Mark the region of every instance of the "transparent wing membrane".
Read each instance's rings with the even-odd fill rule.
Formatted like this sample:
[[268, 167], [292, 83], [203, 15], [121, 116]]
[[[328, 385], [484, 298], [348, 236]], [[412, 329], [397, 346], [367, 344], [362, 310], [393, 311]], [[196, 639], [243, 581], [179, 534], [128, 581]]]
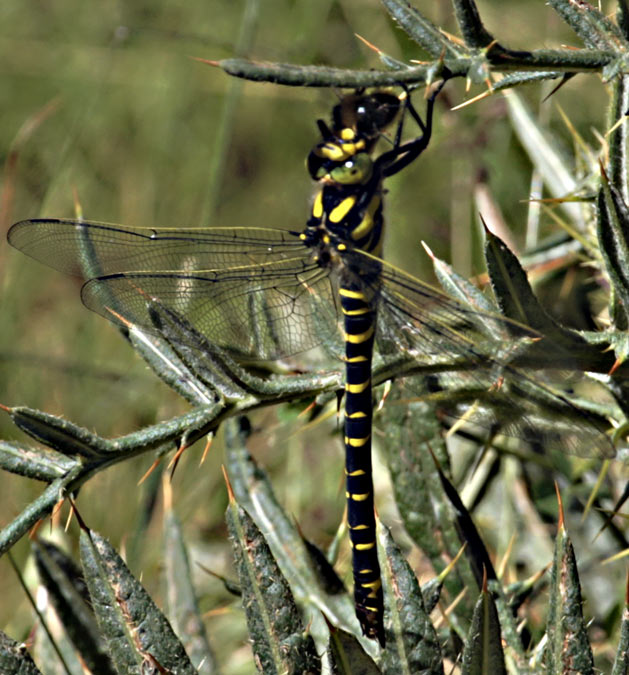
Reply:
[[[264, 360], [280, 358], [307, 351], [320, 343], [326, 335], [338, 330], [329, 281], [318, 268], [297, 272], [292, 264], [279, 261], [262, 268], [180, 274], [173, 272], [154, 274], [146, 272], [104, 276], [88, 281], [82, 289], [82, 299], [87, 307], [106, 316], [108, 304], [113, 299], [127, 321], [151, 330], [152, 326], [147, 300], [156, 299], [167, 308], [184, 317], [194, 328], [220, 347], [254, 359]], [[318, 316], [315, 330], [315, 308], [328, 313]]]
[[[96, 222], [64, 220], [21, 221], [10, 230], [9, 243], [32, 257], [58, 270], [86, 278], [81, 297], [87, 307], [116, 322], [116, 315], [149, 331], [156, 331], [150, 309], [154, 301], [186, 320], [190, 326], [216, 345], [244, 359], [272, 360], [305, 352], [321, 344], [341, 346], [343, 338], [335, 285], [338, 268], [322, 265], [296, 233], [262, 228], [157, 229], [120, 227]], [[378, 324], [376, 348], [383, 359], [405, 355], [406, 364], [400, 375], [416, 372], [425, 376], [409, 378], [408, 395], [430, 396], [443, 402], [444, 415], [466, 420], [473, 425], [561, 448], [573, 454], [613, 455], [612, 444], [603, 432], [604, 421], [575, 407], [561, 387], [562, 372], [542, 372], [543, 385], [515, 365], [518, 357], [536, 335], [519, 327], [520, 340], [512, 338], [514, 324], [498, 315], [476, 311], [452, 299], [436, 289], [357, 249], [344, 253], [342, 275], [376, 264], [379, 270], [371, 290], [377, 307]], [[539, 415], [540, 407], [556, 412], [556, 424], [549, 425], [546, 415]], [[545, 382], [558, 383], [556, 389]]]
[[120, 227], [102, 223], [66, 220], [36, 220], [19, 222], [11, 229], [10, 243], [28, 255], [63, 272], [87, 279], [82, 291], [83, 302], [90, 309], [115, 322], [118, 316], [149, 331], [154, 330], [149, 311], [150, 301], [155, 298], [164, 306], [186, 318], [190, 325], [219, 346], [246, 357], [263, 360], [279, 358], [307, 351], [339, 331], [334, 299], [328, 276], [312, 259], [312, 254], [294, 233], [260, 228], [164, 229]]
[[104, 223], [66, 219], [36, 219], [17, 222], [10, 230], [9, 241], [14, 247], [37, 260], [60, 271], [87, 279], [116, 273], [171, 271], [179, 273], [205, 270], [209, 271], [266, 264], [292, 257], [307, 260], [309, 256], [295, 233], [276, 229], [254, 228], [135, 228]]

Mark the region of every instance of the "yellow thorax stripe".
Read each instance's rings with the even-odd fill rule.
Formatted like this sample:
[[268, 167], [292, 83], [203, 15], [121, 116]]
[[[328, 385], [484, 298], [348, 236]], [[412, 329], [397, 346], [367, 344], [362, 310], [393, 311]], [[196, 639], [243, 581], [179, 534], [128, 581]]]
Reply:
[[352, 239], [356, 241], [367, 235], [373, 227], [374, 223], [373, 217], [382, 202], [380, 196], [374, 196], [371, 201], [360, 223], [351, 232]]
[[316, 195], [313, 205], [312, 212], [313, 217], [320, 220], [323, 215], [323, 192], [321, 189]]
[[357, 197], [355, 194], [342, 200], [335, 208], [331, 210], [328, 217], [331, 222], [336, 223], [342, 222], [347, 216], [356, 203]]

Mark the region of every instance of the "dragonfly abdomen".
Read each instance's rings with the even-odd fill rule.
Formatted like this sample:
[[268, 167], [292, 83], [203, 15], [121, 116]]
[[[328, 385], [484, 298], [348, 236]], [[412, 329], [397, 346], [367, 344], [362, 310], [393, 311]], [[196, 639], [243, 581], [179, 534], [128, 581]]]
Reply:
[[372, 411], [372, 396], [371, 369], [376, 321], [376, 313], [366, 292], [362, 288], [358, 277], [351, 283], [342, 284], [339, 289], [340, 303], [344, 318], [346, 371], [344, 433], [346, 464], [346, 497], [348, 501], [348, 525], [353, 554], [354, 591], [356, 611], [364, 633], [369, 637], [384, 642], [383, 623], [383, 606], [379, 564], [377, 554], [371, 455]]

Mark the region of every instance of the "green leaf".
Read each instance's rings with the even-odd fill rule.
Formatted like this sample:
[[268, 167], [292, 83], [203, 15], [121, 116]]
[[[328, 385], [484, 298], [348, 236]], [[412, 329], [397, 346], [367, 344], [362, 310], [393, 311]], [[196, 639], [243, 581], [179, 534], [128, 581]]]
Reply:
[[[449, 467], [449, 461], [436, 408], [428, 403], [403, 401], [403, 389], [395, 383], [382, 408], [375, 417], [376, 426], [385, 434], [379, 450], [384, 454], [393, 484], [395, 499], [406, 530], [411, 538], [430, 559], [435, 570], [440, 573], [447, 565], [444, 555], [444, 549], [451, 560], [460, 551], [461, 543], [455, 524], [455, 517], [449, 501], [438, 478], [436, 467], [430, 455], [429, 449], [436, 454], [442, 466]], [[476, 586], [476, 581], [468, 560], [464, 557], [457, 563], [457, 573], [448, 575], [443, 582], [451, 597], [456, 597], [465, 587]], [[472, 604], [466, 605], [467, 597], [458, 608], [461, 616], [471, 616]]]
[[246, 59], [222, 59], [217, 65], [230, 75], [254, 81], [271, 82], [288, 86], [334, 87], [355, 88], [399, 85], [401, 82], [411, 84], [431, 82], [437, 74], [434, 64], [415, 66], [402, 70], [355, 70], [318, 66], [299, 66], [294, 64], [253, 62]]
[[383, 0], [384, 6], [394, 19], [408, 35], [431, 55], [434, 59], [445, 58], [455, 58], [467, 55], [467, 49], [453, 42], [431, 22], [405, 0]]
[[51, 542], [42, 541], [34, 544], [35, 560], [39, 576], [48, 593], [59, 619], [63, 625], [67, 635], [81, 655], [82, 662], [93, 672], [105, 675], [115, 675], [116, 671], [108, 655], [93, 612], [89, 603], [89, 597], [82, 572], [73, 560]]
[[148, 334], [132, 324], [128, 329], [128, 339], [134, 349], [149, 366], [154, 373], [171, 388], [193, 405], [209, 404], [213, 399], [213, 395], [202, 380], [181, 359], [173, 345], [168, 341], [167, 336], [160, 326], [155, 327], [157, 334]]
[[[502, 312], [505, 316], [525, 326], [529, 326], [545, 335], [561, 334], [561, 328], [554, 319], [550, 317], [539, 303], [517, 258], [502, 240], [486, 228], [485, 258], [493, 291]], [[520, 331], [514, 326], [516, 333]]]
[[629, 672], [629, 586], [625, 592], [625, 601], [623, 609], [615, 661], [611, 675], [627, 675]]
[[427, 613], [431, 613], [437, 605], [441, 596], [441, 592], [443, 587], [443, 580], [440, 575], [434, 577], [420, 587], [424, 601], [425, 608]]
[[[615, 186], [626, 204], [629, 200], [629, 189], [627, 173], [628, 160], [627, 155], [628, 132], [625, 115], [629, 106], [629, 77], [622, 76], [614, 79], [611, 83], [611, 99], [608, 109], [608, 126], [610, 130], [607, 134], [609, 147], [608, 151], [609, 161], [606, 170], [610, 183]], [[626, 9], [622, 10], [623, 4], [618, 4], [618, 12], [622, 14], [623, 20], [627, 18]]]
[[380, 665], [383, 673], [394, 675], [412, 675], [415, 673], [443, 674], [443, 665], [441, 651], [436, 633], [425, 607], [423, 597], [416, 577], [392, 537], [388, 528], [380, 524], [378, 531], [378, 542], [385, 602], [385, 625], [387, 645]]
[[516, 607], [510, 602], [511, 597], [506, 594], [499, 580], [495, 580], [487, 584], [494, 600], [500, 626], [502, 638], [508, 650], [510, 658], [517, 666], [518, 675], [534, 675], [533, 671], [529, 664], [528, 657], [523, 645], [521, 631], [516, 613]]
[[559, 71], [522, 71], [505, 74], [498, 82], [492, 83], [492, 93], [515, 87], [521, 85], [534, 83], [564, 77], [566, 74]]
[[337, 574], [333, 566], [323, 552], [316, 546], [304, 537], [302, 537], [304, 545], [309, 555], [312, 569], [317, 578], [319, 584], [328, 594], [333, 595], [347, 593], [347, 590], [343, 582]]
[[10, 523], [0, 531], [0, 556], [7, 551], [34, 525], [40, 520], [50, 514], [62, 495], [74, 484], [82, 470], [82, 465], [78, 464], [63, 476], [54, 481], [33, 501]]
[[41, 671], [36, 666], [24, 645], [20, 644], [13, 640], [0, 630], [0, 672], [15, 675], [41, 675]]
[[[486, 229], [485, 257], [493, 291], [503, 314], [518, 323], [530, 327], [544, 338], [537, 345], [532, 345], [527, 352], [551, 360], [564, 357], [575, 365], [581, 358], [589, 358], [595, 362], [600, 359], [601, 348], [589, 344], [578, 332], [563, 327], [545, 311], [534, 294], [526, 274], [517, 258], [502, 240]], [[518, 334], [517, 325], [513, 331]]]
[[[429, 255], [433, 262], [433, 269], [438, 280], [447, 295], [454, 298], [472, 309], [491, 314], [498, 314], [498, 306], [476, 286], [467, 279], [458, 274], [451, 266], [435, 256], [430, 250]], [[504, 321], [491, 322], [485, 320], [479, 327], [488, 337], [497, 340], [503, 340], [505, 336]]]
[[192, 578], [188, 554], [179, 520], [171, 509], [166, 509], [164, 521], [164, 553], [168, 606], [168, 612], [174, 631], [180, 636], [187, 653], [200, 675], [209, 675], [218, 671], [215, 658], [210, 647], [203, 622], [199, 610]]
[[453, 0], [454, 9], [458, 24], [465, 43], [468, 47], [481, 49], [485, 48], [494, 41], [494, 37], [483, 25], [476, 5], [474, 0]]
[[606, 174], [602, 173], [601, 187], [597, 200], [598, 209], [597, 230], [600, 249], [610, 281], [613, 294], [610, 300], [611, 304], [610, 311], [617, 328], [625, 331], [629, 323], [629, 211], [620, 194], [608, 180]]
[[143, 587], [133, 576], [120, 557], [107, 541], [96, 533], [83, 530], [80, 537], [81, 558], [92, 603], [101, 632], [107, 641], [110, 656], [118, 671], [130, 675], [142, 675], [147, 667], [163, 668], [177, 675], [193, 675], [196, 671], [190, 662], [184, 649], [167, 620]]
[[243, 603], [246, 613], [250, 639], [259, 671], [266, 674], [299, 673], [316, 673], [320, 671], [320, 662], [312, 637], [304, 631], [301, 615], [295, 603], [289, 586], [277, 565], [263, 536], [245, 510], [236, 503], [232, 496], [226, 515], [230, 537], [232, 541], [236, 565], [241, 585]]
[[475, 607], [467, 641], [464, 648], [462, 667], [462, 675], [499, 675], [506, 672], [502, 647], [500, 625], [495, 604], [491, 594], [484, 588], [481, 592]]
[[446, 294], [475, 309], [485, 312], [493, 313], [497, 311], [496, 305], [476, 286], [467, 279], [458, 274], [451, 266], [435, 256], [429, 250], [429, 255], [433, 263], [433, 267], [436, 277]]
[[45, 448], [36, 448], [13, 442], [0, 441], [0, 468], [6, 471], [37, 480], [44, 481], [49, 483], [63, 475], [76, 465], [75, 461], [61, 453]]
[[365, 652], [361, 644], [355, 635], [334, 627], [330, 627], [330, 638], [328, 650], [329, 657], [332, 664], [334, 675], [380, 675], [382, 671], [377, 666], [374, 662]]
[[628, 46], [618, 26], [590, 4], [583, 0], [549, 0], [548, 3], [581, 38], [588, 47], [592, 48], [616, 50], [627, 49]]
[[460, 543], [466, 545], [465, 556], [469, 561], [478, 587], [482, 587], [483, 576], [486, 576], [493, 580], [496, 576], [489, 554], [480, 534], [473, 521], [469, 512], [463, 503], [456, 489], [442, 471], [438, 468], [438, 475], [446, 495], [454, 510], [455, 516], [455, 525], [460, 538]]
[[59, 417], [37, 410], [18, 406], [11, 408], [9, 412], [15, 425], [30, 436], [65, 455], [91, 458], [97, 456], [106, 451], [106, 442], [98, 436], [79, 426]]
[[550, 604], [547, 625], [547, 635], [548, 641], [544, 656], [544, 662], [549, 672], [565, 672], [594, 673], [593, 657], [587, 634], [587, 630], [582, 611], [582, 596], [576, 560], [572, 544], [564, 526], [563, 515], [561, 512], [555, 544], [549, 593]]

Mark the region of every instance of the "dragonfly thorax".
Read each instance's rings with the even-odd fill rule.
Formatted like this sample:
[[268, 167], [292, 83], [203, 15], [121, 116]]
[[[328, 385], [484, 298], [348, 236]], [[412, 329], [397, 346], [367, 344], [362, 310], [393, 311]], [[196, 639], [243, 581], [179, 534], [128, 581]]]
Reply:
[[344, 245], [345, 249], [358, 248], [373, 253], [379, 254], [383, 228], [381, 186], [381, 180], [373, 173], [366, 182], [354, 183], [327, 182], [322, 185], [315, 197], [310, 218], [307, 224], [307, 231], [324, 233], [317, 235], [323, 241], [326, 236], [333, 246]]

